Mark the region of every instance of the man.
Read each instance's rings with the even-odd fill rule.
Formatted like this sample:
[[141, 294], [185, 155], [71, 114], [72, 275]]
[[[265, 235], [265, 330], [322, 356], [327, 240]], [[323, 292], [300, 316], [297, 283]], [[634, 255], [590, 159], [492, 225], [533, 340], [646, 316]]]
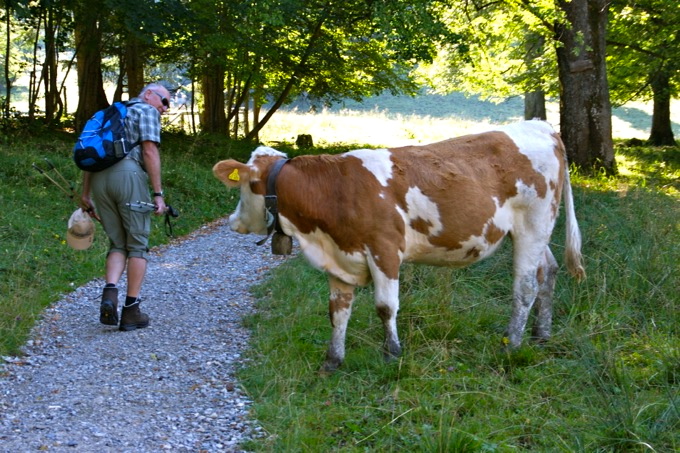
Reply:
[[[96, 173], [84, 172], [81, 202], [83, 209], [94, 215], [94, 206], [110, 242], [106, 263], [106, 281], [100, 306], [100, 323], [107, 325], [118, 325], [118, 282], [127, 267], [127, 296], [121, 312], [119, 330], [128, 331], [149, 326], [149, 316], [140, 311], [140, 292], [147, 268], [148, 244], [151, 222], [149, 212], [137, 212], [125, 204], [139, 201], [156, 204], [154, 214], [161, 215], [166, 211], [161, 182], [161, 164], [159, 151], [161, 124], [160, 118], [169, 108], [170, 93], [162, 84], [152, 83], [143, 88], [138, 97], [129, 100], [128, 114], [125, 120], [125, 129], [128, 141], [135, 145], [126, 158], [106, 169]], [[153, 193], [151, 198], [149, 194], [149, 184]]]

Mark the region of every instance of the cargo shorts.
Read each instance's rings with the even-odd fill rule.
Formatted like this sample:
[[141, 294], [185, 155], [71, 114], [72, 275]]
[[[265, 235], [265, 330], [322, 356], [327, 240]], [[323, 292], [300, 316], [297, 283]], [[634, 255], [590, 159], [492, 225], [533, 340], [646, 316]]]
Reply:
[[131, 210], [127, 203], [145, 202], [151, 203], [148, 186], [148, 175], [134, 159], [126, 158], [109, 168], [92, 174], [91, 181], [91, 194], [104, 229], [110, 241], [109, 252], [119, 252], [128, 257], [135, 257], [148, 259], [148, 245], [151, 226], [151, 212], [140, 212]]

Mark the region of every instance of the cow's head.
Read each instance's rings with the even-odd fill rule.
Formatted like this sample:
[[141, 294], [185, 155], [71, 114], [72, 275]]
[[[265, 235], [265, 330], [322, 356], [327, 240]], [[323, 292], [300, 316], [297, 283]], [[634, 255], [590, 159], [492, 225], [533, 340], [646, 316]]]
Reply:
[[249, 161], [245, 164], [231, 159], [221, 161], [214, 165], [213, 170], [214, 175], [228, 187], [233, 188], [240, 188], [240, 200], [235, 211], [229, 218], [229, 223], [232, 230], [242, 234], [252, 233], [266, 236], [268, 226], [273, 220], [265, 207], [266, 181], [262, 179], [268, 172], [269, 167], [277, 160], [285, 158], [287, 155], [272, 148], [260, 146], [253, 152]]

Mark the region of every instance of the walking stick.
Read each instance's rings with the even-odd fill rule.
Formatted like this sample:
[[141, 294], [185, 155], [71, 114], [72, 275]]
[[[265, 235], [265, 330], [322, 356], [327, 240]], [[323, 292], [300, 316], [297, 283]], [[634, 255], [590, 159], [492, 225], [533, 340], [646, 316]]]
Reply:
[[[45, 177], [56, 186], [79, 207], [82, 207], [78, 199], [79, 195], [76, 191], [73, 183], [66, 180], [62, 174], [58, 170], [47, 158], [43, 158], [49, 167], [49, 169], [55, 171], [63, 183], [63, 185], [58, 182], [47, 173], [48, 170], [44, 170], [35, 163], [31, 164], [33, 168]], [[87, 212], [94, 218], [101, 223], [101, 219], [92, 208], [84, 211]], [[68, 186], [68, 190], [64, 185]]]

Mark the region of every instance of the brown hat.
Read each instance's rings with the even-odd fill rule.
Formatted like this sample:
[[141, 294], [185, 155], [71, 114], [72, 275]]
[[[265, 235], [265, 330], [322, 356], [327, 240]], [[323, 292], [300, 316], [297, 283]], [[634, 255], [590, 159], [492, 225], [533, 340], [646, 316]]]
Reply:
[[92, 245], [94, 237], [95, 227], [94, 223], [88, 214], [79, 208], [72, 214], [68, 222], [67, 238], [67, 244], [72, 248], [76, 250], [83, 250], [87, 249]]

